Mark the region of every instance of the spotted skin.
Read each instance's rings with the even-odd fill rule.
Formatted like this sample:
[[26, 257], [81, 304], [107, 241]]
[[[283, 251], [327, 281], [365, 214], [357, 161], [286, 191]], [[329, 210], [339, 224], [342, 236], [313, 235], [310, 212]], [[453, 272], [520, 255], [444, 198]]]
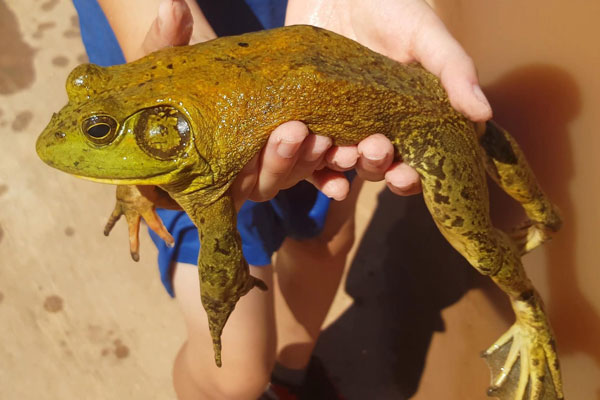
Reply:
[[[311, 132], [332, 138], [334, 145], [355, 144], [372, 133], [385, 133], [397, 150], [396, 158], [402, 158], [420, 173], [426, 204], [442, 234], [479, 272], [489, 276], [510, 298], [517, 318], [514, 326], [486, 355], [507, 354], [502, 371], [517, 371], [502, 378], [493, 368], [493, 396], [502, 387], [512, 395], [501, 399], [562, 399], [562, 389], [553, 338], [541, 301], [524, 272], [519, 256], [545, 241], [560, 225], [558, 215], [539, 187], [514, 139], [493, 123], [475, 126], [453, 109], [438, 79], [417, 64], [401, 65], [344, 37], [311, 26], [293, 26], [210, 41], [195, 46], [163, 49], [131, 64], [103, 68], [88, 64], [77, 67], [67, 80], [68, 103], [51, 121], [36, 143], [39, 156], [47, 163], [66, 172], [89, 179], [121, 185], [157, 185], [184, 209], [198, 227], [202, 248], [198, 263], [203, 306], [207, 311], [217, 366], [221, 364], [221, 332], [238, 299], [255, 286], [266, 289], [263, 282], [251, 276], [242, 254], [234, 206], [229, 187], [245, 164], [262, 148], [273, 129], [290, 119], [304, 122]], [[531, 221], [510, 236], [494, 228], [490, 222], [486, 170], [504, 190], [523, 204]]]

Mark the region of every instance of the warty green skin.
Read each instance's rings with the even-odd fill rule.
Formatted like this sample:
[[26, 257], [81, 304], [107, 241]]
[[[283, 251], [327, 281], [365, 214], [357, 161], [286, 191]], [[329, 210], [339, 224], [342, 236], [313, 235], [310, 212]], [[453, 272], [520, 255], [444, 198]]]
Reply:
[[[262, 148], [273, 129], [289, 120], [303, 121], [313, 133], [331, 137], [335, 145], [354, 144], [374, 132], [388, 135], [400, 157], [417, 170], [421, 177], [425, 200], [439, 229], [449, 241], [478, 271], [489, 276], [508, 294], [517, 314], [516, 335], [524, 340], [519, 352], [534, 353], [525, 369], [534, 371], [514, 382], [514, 378], [493, 382], [493, 386], [514, 387], [509, 398], [518, 398], [524, 379], [534, 387], [530, 399], [563, 398], [555, 351], [549, 347], [553, 338], [539, 299], [522, 268], [519, 254], [538, 245], [560, 226], [560, 218], [539, 187], [520, 150], [509, 134], [491, 122], [477, 132], [473, 124], [452, 108], [437, 78], [416, 64], [402, 65], [332, 32], [308, 26], [295, 26], [214, 40], [193, 46], [164, 49], [130, 64], [105, 68], [89, 65], [78, 66], [67, 79], [69, 102], [51, 121], [38, 140], [37, 152], [45, 162], [66, 172], [98, 181], [119, 184], [159, 185], [182, 206], [198, 227], [202, 246], [199, 262], [201, 292], [215, 347], [216, 361], [220, 365], [220, 334], [237, 300], [255, 286], [265, 288], [263, 283], [249, 275], [235, 223], [235, 209], [228, 190], [239, 171]], [[520, 236], [511, 238], [491, 226], [485, 175], [486, 169], [501, 187], [523, 204], [531, 220]], [[85, 121], [93, 115], [111, 116], [118, 124], [104, 143], [93, 142], [86, 133]], [[142, 132], [171, 115], [166, 142], [147, 144]], [[536, 380], [554, 388], [555, 397], [539, 397]], [[533, 365], [547, 364], [551, 374], [541, 376]], [[160, 114], [147, 114], [160, 105]]]

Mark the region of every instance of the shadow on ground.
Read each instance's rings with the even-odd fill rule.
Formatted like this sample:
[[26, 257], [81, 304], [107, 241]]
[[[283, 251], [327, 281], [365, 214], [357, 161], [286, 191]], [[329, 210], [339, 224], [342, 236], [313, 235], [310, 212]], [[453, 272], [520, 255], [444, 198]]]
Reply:
[[359, 399], [409, 399], [417, 390], [433, 332], [445, 330], [440, 311], [458, 301], [466, 291], [480, 285], [483, 279], [444, 239], [435, 226], [421, 196], [400, 198], [385, 190], [379, 195], [377, 208], [364, 236], [350, 270], [345, 290], [354, 300], [354, 304], [333, 324], [321, 334], [316, 352], [327, 363], [327, 367], [348, 400]]

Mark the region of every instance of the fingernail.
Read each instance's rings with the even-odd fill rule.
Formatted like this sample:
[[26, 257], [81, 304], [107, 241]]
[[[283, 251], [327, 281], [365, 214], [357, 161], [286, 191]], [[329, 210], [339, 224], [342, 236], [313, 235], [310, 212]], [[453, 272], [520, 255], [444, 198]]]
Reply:
[[478, 84], [474, 84], [472, 88], [475, 96], [482, 104], [491, 109], [491, 107], [486, 97], [481, 88]]
[[386, 155], [384, 154], [363, 154], [363, 155], [368, 162], [374, 165], [378, 165], [379, 164], [385, 159]]
[[277, 154], [283, 158], [292, 158], [296, 153], [301, 144], [302, 143], [285, 141], [280, 139], [280, 140], [277, 147]]

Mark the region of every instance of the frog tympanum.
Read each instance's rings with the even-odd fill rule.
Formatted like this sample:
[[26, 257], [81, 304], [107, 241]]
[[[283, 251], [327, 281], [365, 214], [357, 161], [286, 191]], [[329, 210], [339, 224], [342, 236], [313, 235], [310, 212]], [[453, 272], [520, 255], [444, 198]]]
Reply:
[[[516, 315], [514, 326], [483, 354], [492, 370], [492, 385], [488, 394], [503, 399], [563, 399], [562, 386], [554, 338], [540, 298], [522, 267], [521, 256], [549, 238], [562, 224], [556, 209], [543, 194], [514, 139], [495, 123], [473, 124], [452, 108], [438, 79], [417, 64], [401, 65], [342, 36], [310, 26], [294, 26], [223, 38], [191, 46], [167, 48], [131, 63], [104, 68], [88, 63], [73, 69], [66, 84], [69, 102], [53, 117], [37, 141], [37, 154], [49, 165], [76, 176], [118, 185], [156, 185], [176, 201], [197, 225], [202, 246], [198, 262], [202, 303], [208, 315], [217, 366], [221, 364], [221, 332], [238, 299], [255, 286], [264, 289], [266, 284], [250, 275], [236, 227], [236, 213], [229, 189], [237, 173], [262, 148], [273, 129], [288, 120], [303, 121], [313, 133], [331, 137], [336, 145], [355, 144], [371, 133], [386, 133], [401, 158], [420, 173], [425, 202], [443, 236], [481, 273], [490, 277], [509, 297]], [[522, 204], [530, 221], [509, 235], [493, 227], [490, 221], [486, 171], [508, 194]], [[151, 203], [137, 213], [153, 219]], [[118, 204], [110, 225], [122, 212]], [[139, 192], [126, 190], [130, 197], [140, 197]], [[135, 226], [139, 221], [139, 215], [131, 218]], [[120, 203], [135, 204], [128, 197]], [[160, 222], [153, 223], [160, 230]]]

